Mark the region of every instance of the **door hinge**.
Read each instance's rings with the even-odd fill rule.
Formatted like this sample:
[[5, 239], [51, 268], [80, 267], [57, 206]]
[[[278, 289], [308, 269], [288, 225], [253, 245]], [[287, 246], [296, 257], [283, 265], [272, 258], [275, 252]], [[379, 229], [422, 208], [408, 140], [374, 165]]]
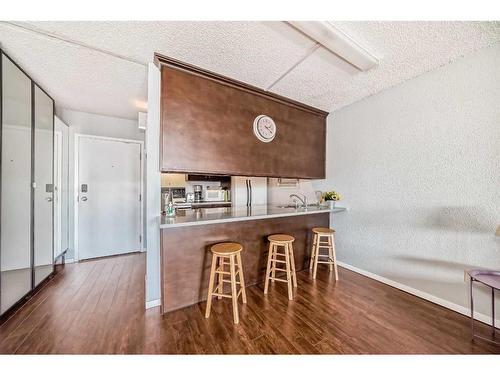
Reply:
[[140, 194], [139, 197], [139, 201], [142, 201], [142, 194]]
[[140, 242], [141, 244], [142, 242], [142, 235], [139, 236]]

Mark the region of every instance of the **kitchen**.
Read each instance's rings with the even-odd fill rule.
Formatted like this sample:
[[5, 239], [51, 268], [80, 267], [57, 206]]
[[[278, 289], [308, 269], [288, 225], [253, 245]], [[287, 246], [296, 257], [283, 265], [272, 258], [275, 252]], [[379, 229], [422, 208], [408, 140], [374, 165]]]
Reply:
[[[267, 237], [279, 233], [293, 237], [294, 255], [290, 257], [297, 271], [307, 268], [310, 264], [314, 228], [330, 228], [330, 216], [346, 210], [323, 201], [323, 192], [313, 190], [311, 179], [325, 177], [325, 149], [326, 113], [282, 97], [274, 96], [259, 89], [157, 54], [156, 58], [161, 74], [161, 94], [160, 98], [161, 126], [160, 162], [162, 191], [160, 224], [161, 242], [161, 312], [165, 313], [206, 300], [209, 291], [211, 261], [206, 255], [208, 248], [219, 243], [239, 243], [242, 248], [241, 254], [246, 286], [264, 282], [267, 276], [266, 265], [269, 244]], [[200, 106], [201, 96], [212, 98]], [[278, 268], [273, 257], [273, 278]], [[328, 259], [333, 264], [335, 256], [334, 249]], [[190, 272], [182, 272], [187, 266]], [[235, 312], [235, 324], [239, 320]], [[293, 291], [288, 297], [293, 300]]]

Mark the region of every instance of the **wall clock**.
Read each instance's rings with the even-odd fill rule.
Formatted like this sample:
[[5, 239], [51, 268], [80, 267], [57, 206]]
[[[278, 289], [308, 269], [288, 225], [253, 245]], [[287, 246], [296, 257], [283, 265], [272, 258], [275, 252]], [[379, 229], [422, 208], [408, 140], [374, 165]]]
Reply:
[[260, 115], [255, 118], [253, 125], [253, 130], [256, 137], [261, 141], [267, 143], [272, 141], [275, 137], [277, 128], [275, 123], [273, 119], [266, 115]]

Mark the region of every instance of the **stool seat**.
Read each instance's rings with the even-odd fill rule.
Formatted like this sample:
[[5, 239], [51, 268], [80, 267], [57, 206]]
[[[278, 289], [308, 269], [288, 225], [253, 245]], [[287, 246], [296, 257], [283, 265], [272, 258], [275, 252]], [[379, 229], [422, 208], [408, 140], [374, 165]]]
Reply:
[[316, 227], [318, 228], [313, 228], [312, 231], [317, 234], [331, 234], [335, 233], [335, 230], [331, 229], [332, 228]]
[[294, 237], [289, 235], [283, 234], [276, 234], [268, 236], [268, 241], [270, 242], [289, 243], [293, 242], [295, 239]]
[[235, 254], [241, 251], [242, 251], [243, 248], [241, 244], [233, 242], [223, 242], [225, 243], [220, 243], [213, 245], [210, 249], [212, 253], [219, 255], [230, 255]]

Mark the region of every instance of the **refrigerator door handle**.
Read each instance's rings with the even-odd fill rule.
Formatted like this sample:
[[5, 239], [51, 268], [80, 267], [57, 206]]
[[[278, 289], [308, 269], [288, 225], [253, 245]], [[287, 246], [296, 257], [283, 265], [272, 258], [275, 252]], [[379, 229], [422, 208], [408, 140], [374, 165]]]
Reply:
[[246, 186], [246, 206], [249, 206], [249, 186], [248, 179], [245, 180]]
[[253, 194], [252, 189], [251, 179], [247, 180], [249, 181], [249, 187], [250, 193], [249, 197], [250, 203], [249, 205], [252, 206], [252, 198]]

